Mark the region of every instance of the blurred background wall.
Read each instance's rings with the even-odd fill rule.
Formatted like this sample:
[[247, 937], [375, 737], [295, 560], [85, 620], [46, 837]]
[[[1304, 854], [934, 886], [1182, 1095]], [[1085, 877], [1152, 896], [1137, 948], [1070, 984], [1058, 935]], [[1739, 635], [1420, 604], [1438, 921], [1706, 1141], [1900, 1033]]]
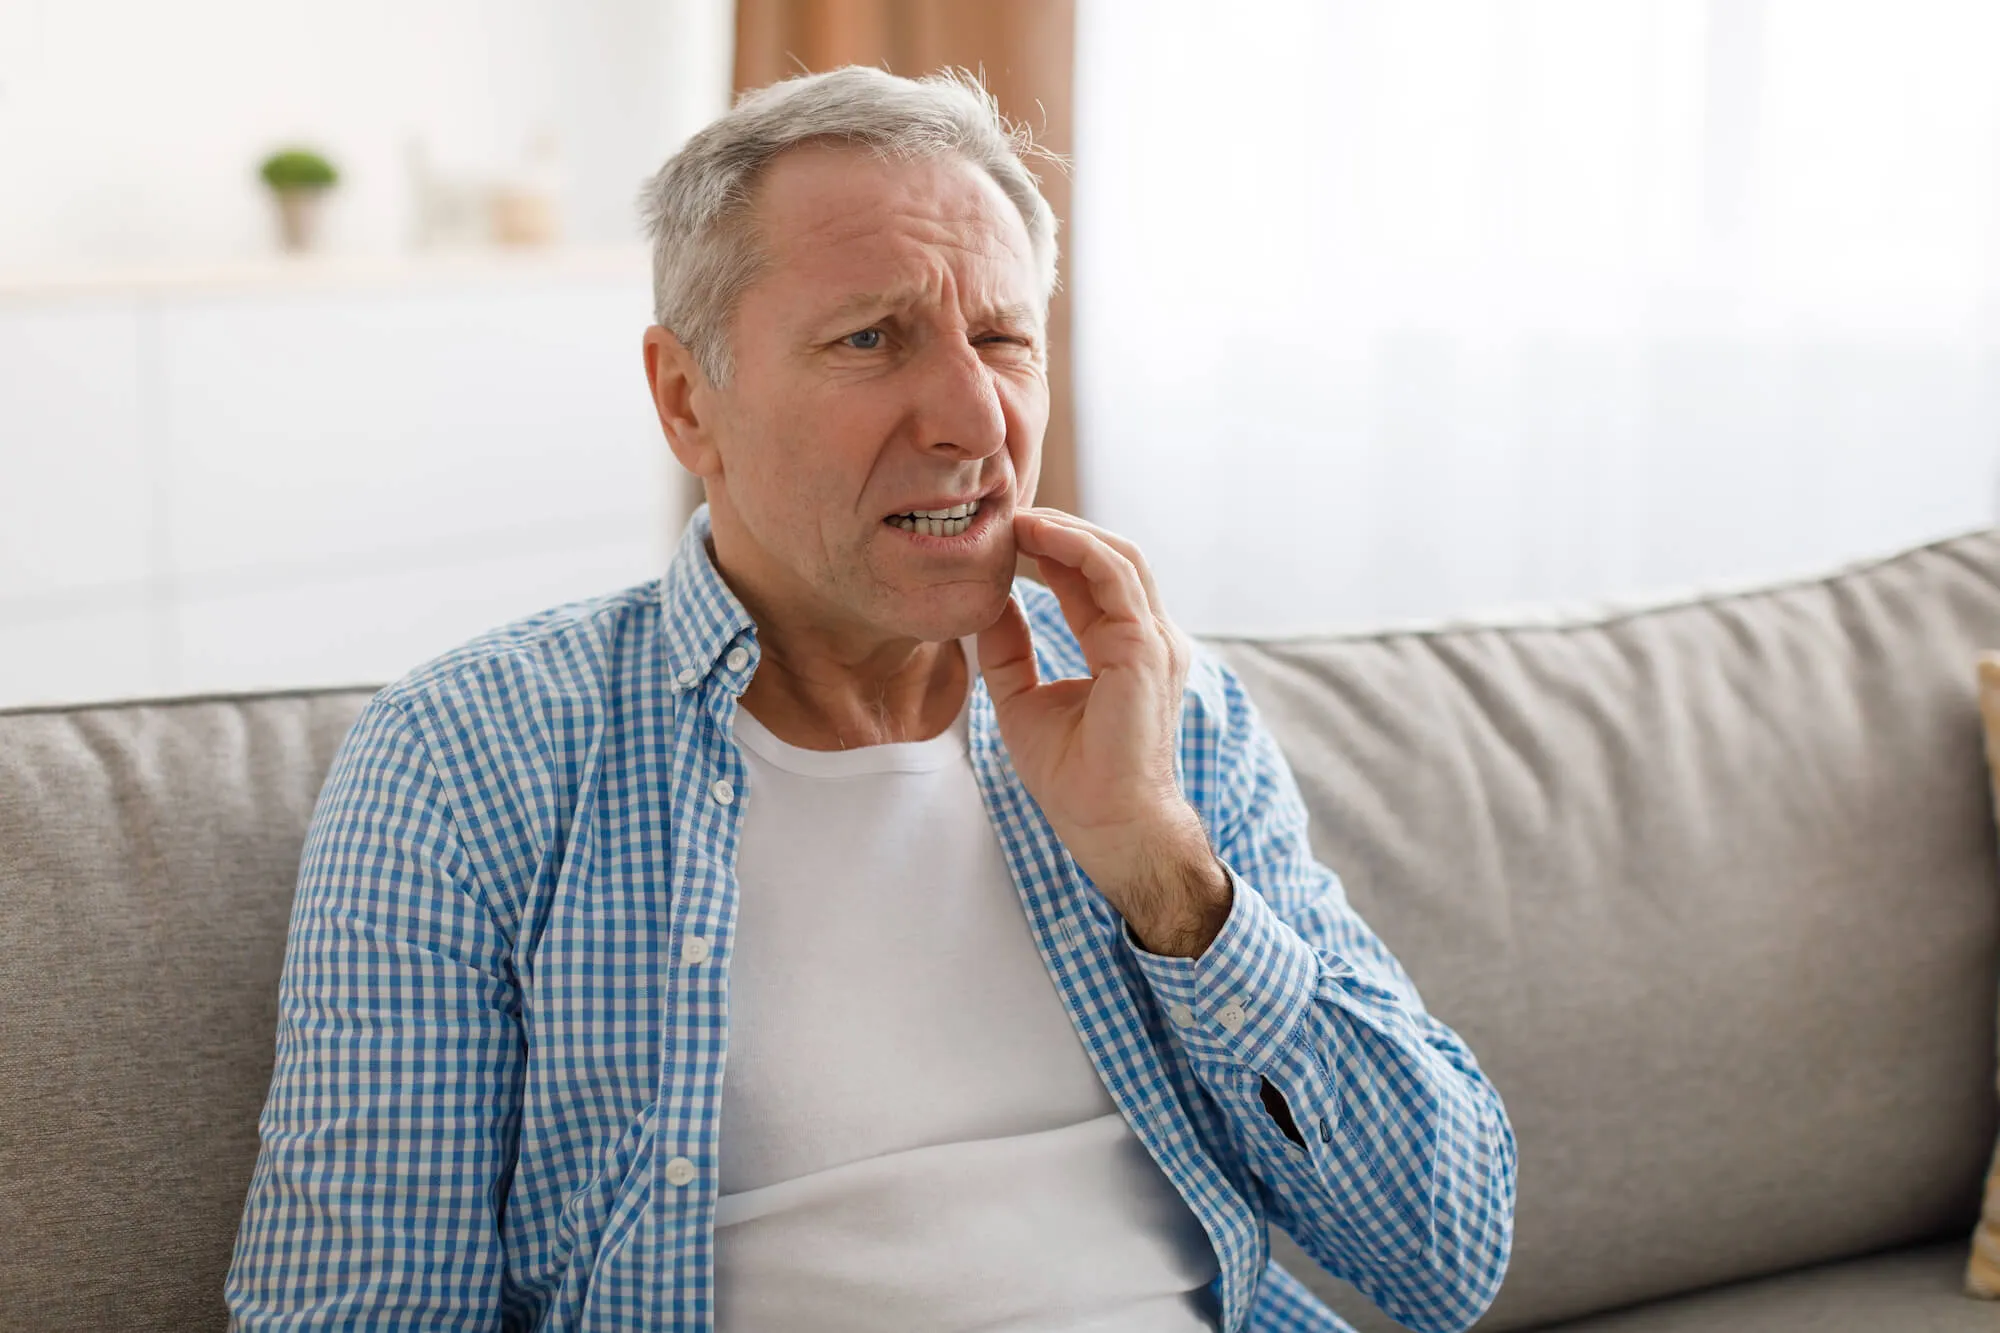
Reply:
[[[655, 576], [694, 496], [663, 448], [639, 364], [651, 298], [633, 201], [641, 179], [739, 89], [854, 60], [908, 73], [965, 65], [1074, 169], [1042, 173], [1064, 228], [1064, 292], [1056, 310], [1046, 499], [1128, 532], [1158, 567], [1173, 612], [1197, 632], [1291, 632], [1425, 619], [1780, 576], [1992, 521], [2000, 481], [2000, 82], [1989, 75], [2000, 10], [1984, 0], [1037, 0], [463, 0], [311, 6], [292, 0], [0, 0], [0, 703], [256, 686], [379, 681], [515, 614]], [[285, 253], [259, 161], [297, 144], [340, 168], [309, 250]]]
[[[664, 452], [642, 378], [638, 339], [650, 317], [649, 270], [634, 211], [640, 180], [729, 101], [734, 11], [728, 0], [438, 0], [315, 5], [290, 0], [0, 0], [0, 703], [387, 679], [483, 629], [546, 605], [644, 580], [658, 571], [691, 495]], [[256, 170], [268, 152], [307, 146], [338, 167], [309, 252], [280, 254], [274, 202]], [[525, 228], [494, 205], [504, 191], [536, 205]]]
[[727, 106], [732, 8], [727, 0], [348, 0], [332, 5], [285, 0], [5, 0], [0, 3], [0, 162], [7, 169], [0, 218], [0, 268], [52, 270], [239, 259], [271, 247], [270, 208], [254, 169], [263, 152], [294, 139], [317, 145], [342, 168], [342, 187], [329, 199], [324, 240], [333, 254], [394, 253], [410, 248], [417, 226], [410, 155], [421, 150], [441, 173], [489, 173], [518, 167], [541, 135], [558, 146], [566, 240], [590, 244], [630, 244], [636, 185], [684, 136]]

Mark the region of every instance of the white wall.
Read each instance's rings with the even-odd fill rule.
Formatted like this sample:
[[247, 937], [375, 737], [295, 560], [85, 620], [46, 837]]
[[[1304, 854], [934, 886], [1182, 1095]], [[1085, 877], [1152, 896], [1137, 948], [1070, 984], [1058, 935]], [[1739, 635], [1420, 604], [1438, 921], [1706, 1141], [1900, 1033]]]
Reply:
[[0, 271], [237, 258], [274, 249], [273, 221], [255, 166], [269, 150], [295, 138], [322, 149], [345, 173], [327, 218], [326, 247], [338, 253], [389, 253], [405, 247], [415, 225], [405, 146], [415, 137], [445, 166], [485, 172], [511, 165], [542, 128], [557, 135], [565, 162], [567, 235], [576, 242], [617, 243], [637, 237], [633, 199], [642, 177], [728, 102], [733, 14], [731, 0], [354, 0], [334, 4], [279, 0], [0, 0]]
[[[491, 626], [557, 603], [658, 575], [688, 502], [651, 410], [638, 351], [651, 300], [634, 199], [642, 179], [730, 100], [732, 0], [173, 0], [0, 0], [0, 705], [241, 688], [383, 681]], [[417, 138], [443, 167], [490, 174], [546, 129], [559, 137], [566, 173], [564, 246], [519, 253], [411, 254], [416, 200], [405, 150]], [[342, 169], [319, 258], [277, 258], [270, 204], [254, 171], [265, 152], [295, 138], [323, 150]]]

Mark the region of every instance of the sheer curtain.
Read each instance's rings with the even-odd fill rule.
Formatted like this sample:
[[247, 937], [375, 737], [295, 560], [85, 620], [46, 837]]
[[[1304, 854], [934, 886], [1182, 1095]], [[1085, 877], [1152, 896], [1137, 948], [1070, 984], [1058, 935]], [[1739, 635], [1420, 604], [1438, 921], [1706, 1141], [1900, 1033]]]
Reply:
[[1083, 496], [1090, 514], [1146, 548], [1177, 618], [1202, 633], [1272, 633], [1374, 625], [1783, 576], [1993, 521], [2000, 476], [2000, 6], [1983, 0], [1398, 0], [1080, 0], [1077, 38], [1074, 305]]

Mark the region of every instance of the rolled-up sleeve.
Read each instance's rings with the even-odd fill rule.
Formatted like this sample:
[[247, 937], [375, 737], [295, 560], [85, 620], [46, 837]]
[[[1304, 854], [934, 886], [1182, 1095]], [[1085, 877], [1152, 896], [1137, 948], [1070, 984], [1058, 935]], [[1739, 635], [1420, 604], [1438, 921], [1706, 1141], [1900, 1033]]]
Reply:
[[1225, 792], [1211, 829], [1217, 855], [1230, 874], [1235, 897], [1223, 930], [1198, 959], [1162, 958], [1126, 939], [1198, 1077], [1235, 1122], [1274, 1221], [1325, 1269], [1356, 1286], [1387, 1313], [1418, 1333], [1467, 1329], [1498, 1293], [1511, 1250], [1517, 1149], [1501, 1099], [1460, 1036], [1428, 1013], [1404, 969], [1349, 904], [1337, 875], [1314, 860], [1306, 839], [1306, 814], [1293, 777], [1238, 682], [1218, 667], [1225, 701], [1219, 760]]
[[259, 1125], [261, 1143], [224, 1292], [233, 1329], [393, 1328], [488, 1329], [500, 1326], [505, 1268], [499, 1229], [518, 1127], [524, 1048], [508, 938], [485, 907], [477, 875], [458, 834], [446, 791], [414, 725], [392, 698], [378, 694], [349, 732], [323, 790], [305, 843], [280, 986], [274, 1074]]

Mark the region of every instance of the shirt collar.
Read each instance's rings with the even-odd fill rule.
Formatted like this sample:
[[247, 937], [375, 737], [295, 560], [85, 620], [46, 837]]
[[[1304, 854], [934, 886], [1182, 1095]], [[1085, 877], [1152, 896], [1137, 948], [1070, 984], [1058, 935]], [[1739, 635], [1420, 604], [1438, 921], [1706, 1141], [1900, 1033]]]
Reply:
[[[711, 530], [708, 506], [704, 503], [695, 510], [685, 527], [675, 555], [659, 588], [671, 689], [676, 693], [698, 686], [714, 670], [719, 658], [739, 691], [755, 669], [757, 654], [754, 621], [715, 567], [707, 546]], [[733, 644], [742, 652], [730, 652]]]

